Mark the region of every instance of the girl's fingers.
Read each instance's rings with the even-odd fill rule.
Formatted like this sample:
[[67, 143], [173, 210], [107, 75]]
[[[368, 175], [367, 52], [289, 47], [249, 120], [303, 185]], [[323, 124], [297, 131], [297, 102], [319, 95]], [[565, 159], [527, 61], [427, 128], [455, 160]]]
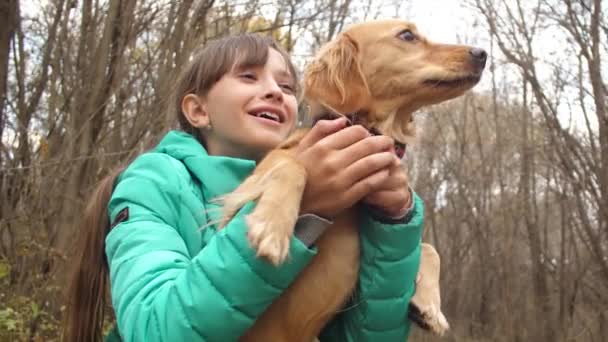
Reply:
[[380, 170], [385, 169], [387, 175], [389, 175], [390, 171], [388, 167], [393, 163], [393, 155], [389, 152], [382, 152], [380, 153], [376, 153], [360, 159], [349, 165], [347, 167], [343, 172], [343, 178], [346, 186], [350, 186], [364, 179]]
[[339, 131], [345, 127], [348, 121], [344, 118], [340, 118], [333, 120], [322, 120], [318, 121], [308, 133], [302, 139], [299, 144], [300, 149], [303, 150], [310, 147], [314, 145], [324, 138], [334, 133]]
[[373, 154], [390, 151], [390, 149], [394, 142], [391, 138], [384, 136], [371, 136], [364, 139], [360, 140], [338, 152], [338, 162], [346, 166], [353, 164], [357, 161]]
[[375, 191], [378, 187], [381, 184], [385, 181], [389, 174], [389, 170], [383, 169], [368, 176], [356, 183], [347, 190], [344, 194], [344, 198], [345, 202], [349, 204], [348, 206], [352, 206], [363, 198], [370, 193]]
[[366, 138], [370, 135], [366, 129], [359, 125], [347, 127], [333, 134], [329, 135], [322, 139], [319, 143], [322, 147], [331, 150], [341, 150], [349, 146]]

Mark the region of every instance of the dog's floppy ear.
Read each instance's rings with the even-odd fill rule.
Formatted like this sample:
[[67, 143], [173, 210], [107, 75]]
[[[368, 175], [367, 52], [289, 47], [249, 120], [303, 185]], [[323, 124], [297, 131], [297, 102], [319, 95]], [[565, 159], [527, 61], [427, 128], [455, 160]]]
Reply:
[[341, 112], [350, 112], [364, 108], [370, 96], [369, 89], [359, 63], [359, 46], [349, 35], [343, 33], [320, 50], [318, 56], [307, 66], [304, 76], [304, 95], [307, 99], [321, 103]]

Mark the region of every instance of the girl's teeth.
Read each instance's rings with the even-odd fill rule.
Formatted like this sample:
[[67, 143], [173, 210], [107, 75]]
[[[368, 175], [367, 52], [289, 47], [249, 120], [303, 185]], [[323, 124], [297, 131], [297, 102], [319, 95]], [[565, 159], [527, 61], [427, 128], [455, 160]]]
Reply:
[[277, 115], [272, 113], [266, 112], [261, 112], [256, 115], [259, 117], [266, 117], [271, 118], [276, 121], [279, 121], [279, 119]]

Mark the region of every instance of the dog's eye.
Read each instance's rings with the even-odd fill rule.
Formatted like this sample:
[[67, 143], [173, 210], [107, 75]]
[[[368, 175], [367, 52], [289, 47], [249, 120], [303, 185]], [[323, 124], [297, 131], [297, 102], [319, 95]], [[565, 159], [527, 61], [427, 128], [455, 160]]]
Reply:
[[398, 38], [399, 38], [405, 41], [412, 41], [416, 40], [416, 36], [409, 30], [405, 30], [401, 32], [400, 32], [398, 36]]

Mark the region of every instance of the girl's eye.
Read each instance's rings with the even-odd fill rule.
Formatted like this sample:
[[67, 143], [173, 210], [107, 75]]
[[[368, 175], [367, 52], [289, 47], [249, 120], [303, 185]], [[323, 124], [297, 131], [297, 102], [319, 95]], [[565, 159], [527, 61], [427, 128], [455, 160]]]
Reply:
[[257, 80], [255, 73], [247, 72], [243, 73], [242, 72], [239, 76], [242, 78], [253, 80]]
[[416, 36], [409, 30], [405, 30], [401, 32], [400, 32], [398, 36], [398, 38], [399, 38], [405, 41], [412, 41], [416, 40]]
[[295, 89], [294, 88], [291, 84], [281, 84], [280, 87], [284, 90], [289, 93], [294, 93]]

